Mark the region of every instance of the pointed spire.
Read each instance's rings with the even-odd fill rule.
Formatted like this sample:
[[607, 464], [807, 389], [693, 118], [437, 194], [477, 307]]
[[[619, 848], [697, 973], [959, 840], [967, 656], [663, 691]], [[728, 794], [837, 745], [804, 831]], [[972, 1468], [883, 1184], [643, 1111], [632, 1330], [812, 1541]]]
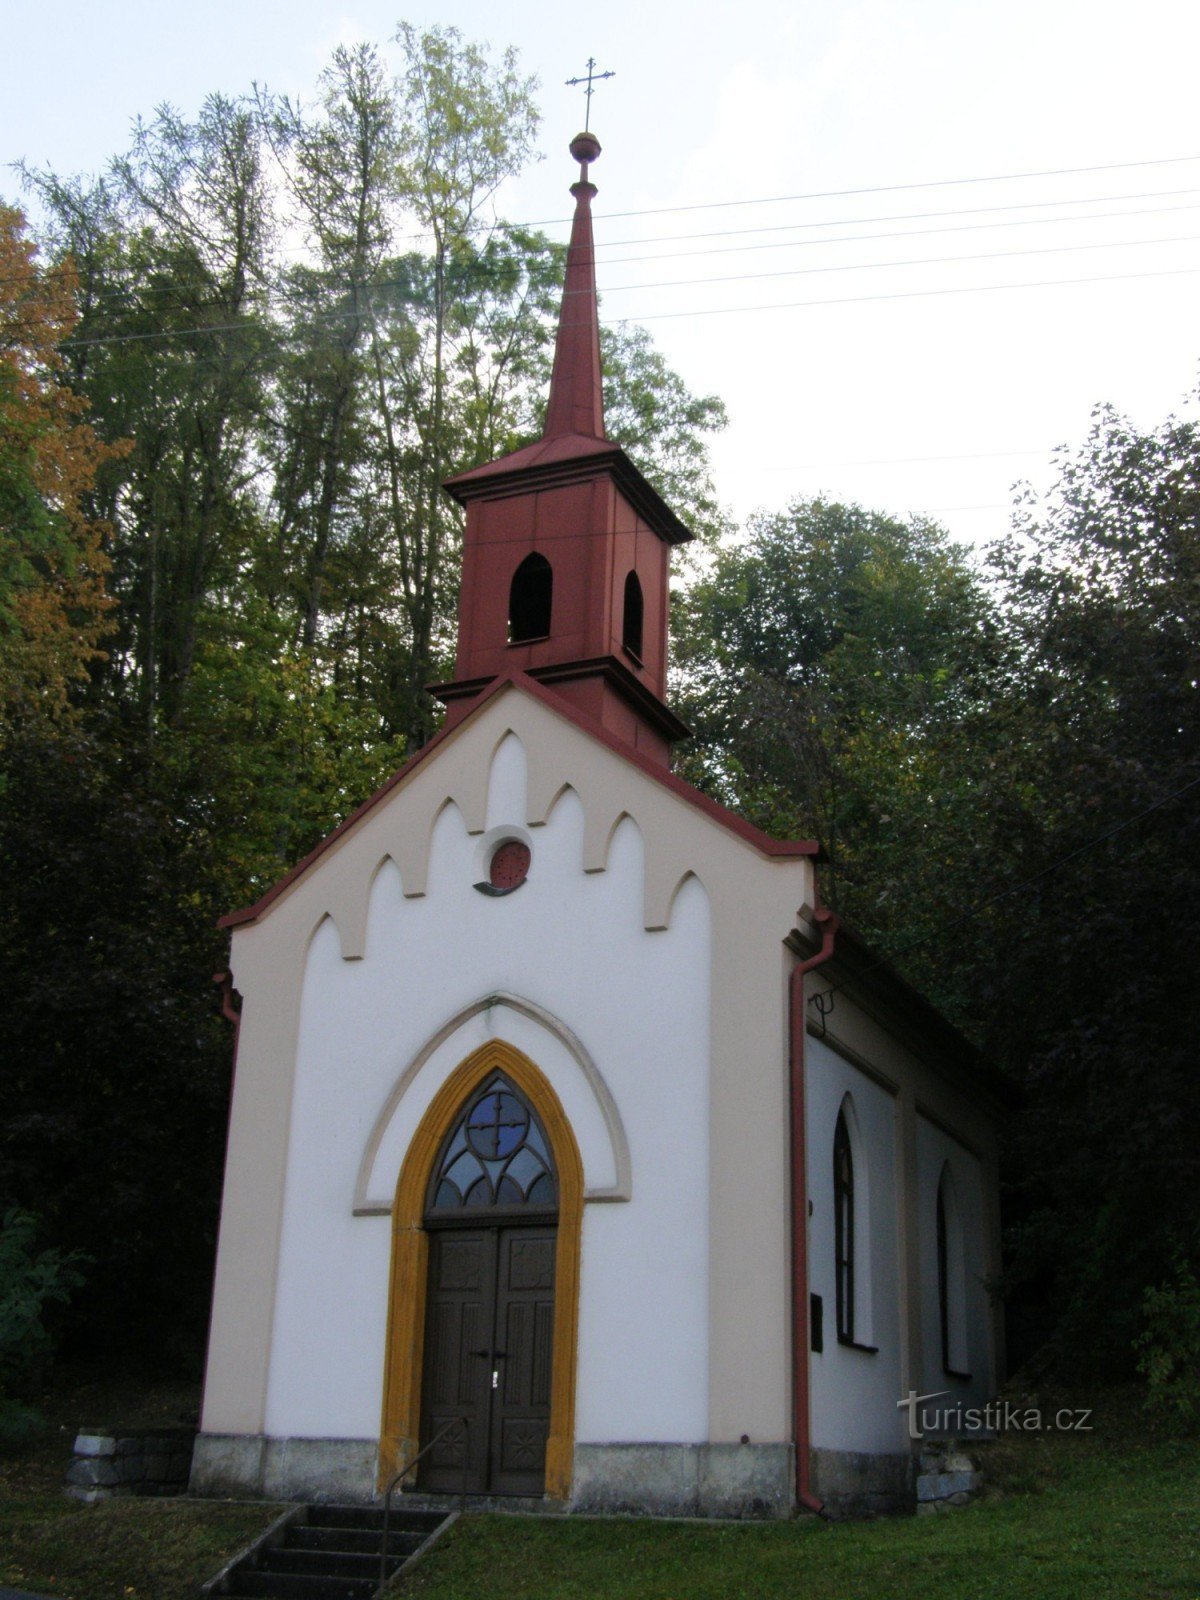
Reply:
[[597, 190], [588, 177], [588, 165], [600, 155], [601, 146], [593, 133], [577, 134], [569, 149], [581, 166], [580, 180], [570, 187], [576, 201], [543, 439], [550, 439], [566, 435], [580, 435], [600, 439], [605, 438], [604, 427], [598, 317], [590, 203]]

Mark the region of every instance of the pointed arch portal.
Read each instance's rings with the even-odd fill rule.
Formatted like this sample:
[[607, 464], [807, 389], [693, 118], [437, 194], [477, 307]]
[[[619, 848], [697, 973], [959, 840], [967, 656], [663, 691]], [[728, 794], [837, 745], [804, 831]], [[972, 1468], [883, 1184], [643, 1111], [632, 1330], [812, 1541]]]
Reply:
[[[439, 1090], [412, 1139], [396, 1188], [380, 1464], [381, 1485], [455, 1414], [468, 1416], [468, 1485], [474, 1492], [537, 1494], [566, 1499], [571, 1482], [583, 1173], [576, 1141], [554, 1090], [534, 1062], [505, 1041], [490, 1040], [459, 1064]], [[428, 1489], [458, 1488], [462, 1480], [462, 1442], [450, 1434], [443, 1457], [435, 1449], [419, 1482]]]

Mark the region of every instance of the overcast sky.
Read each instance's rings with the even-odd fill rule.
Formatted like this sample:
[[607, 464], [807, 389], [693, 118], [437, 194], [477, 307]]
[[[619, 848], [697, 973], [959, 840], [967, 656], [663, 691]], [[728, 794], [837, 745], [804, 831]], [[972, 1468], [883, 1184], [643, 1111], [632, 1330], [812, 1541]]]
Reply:
[[[563, 84], [592, 57], [617, 76], [597, 89], [591, 121], [605, 148], [593, 171], [602, 315], [642, 321], [692, 388], [722, 395], [732, 422], [714, 447], [719, 493], [738, 516], [820, 493], [896, 513], [930, 512], [960, 537], [980, 543], [1004, 531], [1014, 480], [1046, 481], [1051, 448], [1083, 439], [1092, 405], [1106, 399], [1147, 427], [1183, 405], [1200, 375], [1200, 130], [1195, 126], [1200, 9], [1192, 0], [1040, 0], [754, 0], [703, 7], [672, 0], [609, 0], [605, 6], [459, 4], [320, 3], [316, 0], [209, 0], [204, 6], [128, 0], [26, 4], [5, 15], [0, 73], [0, 163], [22, 158], [63, 172], [95, 170], [126, 144], [131, 120], [164, 100], [193, 113], [207, 92], [239, 93], [255, 82], [306, 97], [337, 42], [387, 41], [400, 15], [416, 25], [455, 23], [470, 39], [519, 47], [523, 67], [541, 79], [543, 161], [501, 197], [504, 214], [565, 236], [573, 168], [564, 148], [583, 120], [583, 97]], [[16, 177], [0, 170], [0, 196], [19, 199]]]

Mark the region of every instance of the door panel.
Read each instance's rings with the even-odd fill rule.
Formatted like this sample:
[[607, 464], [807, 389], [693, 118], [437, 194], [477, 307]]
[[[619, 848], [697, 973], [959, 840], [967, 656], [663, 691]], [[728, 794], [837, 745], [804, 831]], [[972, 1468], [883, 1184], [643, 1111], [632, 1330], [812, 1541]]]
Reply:
[[428, 1442], [455, 1417], [466, 1416], [470, 1422], [467, 1440], [458, 1429], [437, 1444], [422, 1464], [418, 1486], [432, 1492], [453, 1492], [461, 1489], [464, 1449], [469, 1449], [468, 1482], [480, 1480], [486, 1472], [491, 1365], [479, 1352], [489, 1348], [495, 1292], [495, 1229], [431, 1235], [425, 1357], [422, 1391], [421, 1443]]
[[[470, 1424], [467, 1487], [472, 1493], [543, 1494], [551, 1391], [556, 1228], [544, 1226], [431, 1231], [422, 1404], [421, 1443], [425, 1443], [454, 1417], [466, 1415]], [[419, 1477], [419, 1488], [433, 1492], [457, 1492], [462, 1486], [464, 1440], [454, 1432], [427, 1456]]]
[[556, 1229], [543, 1227], [500, 1230], [496, 1298], [496, 1327], [503, 1340], [502, 1374], [494, 1405], [490, 1468], [493, 1493], [540, 1494], [544, 1492], [545, 1452], [549, 1418]]

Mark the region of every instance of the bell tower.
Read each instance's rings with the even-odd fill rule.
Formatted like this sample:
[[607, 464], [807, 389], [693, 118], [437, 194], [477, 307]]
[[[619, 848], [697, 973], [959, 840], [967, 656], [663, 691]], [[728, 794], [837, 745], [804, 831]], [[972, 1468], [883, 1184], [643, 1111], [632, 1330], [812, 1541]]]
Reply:
[[496, 676], [521, 670], [650, 758], [667, 765], [672, 742], [686, 736], [688, 729], [665, 705], [670, 548], [693, 537], [619, 447], [605, 436], [591, 205], [595, 190], [588, 169], [600, 154], [599, 141], [587, 131], [574, 138], [569, 149], [580, 166], [579, 180], [571, 186], [575, 207], [544, 432], [538, 442], [448, 480], [445, 487], [466, 510], [455, 679], [432, 689], [447, 705], [447, 725], [453, 725]]

